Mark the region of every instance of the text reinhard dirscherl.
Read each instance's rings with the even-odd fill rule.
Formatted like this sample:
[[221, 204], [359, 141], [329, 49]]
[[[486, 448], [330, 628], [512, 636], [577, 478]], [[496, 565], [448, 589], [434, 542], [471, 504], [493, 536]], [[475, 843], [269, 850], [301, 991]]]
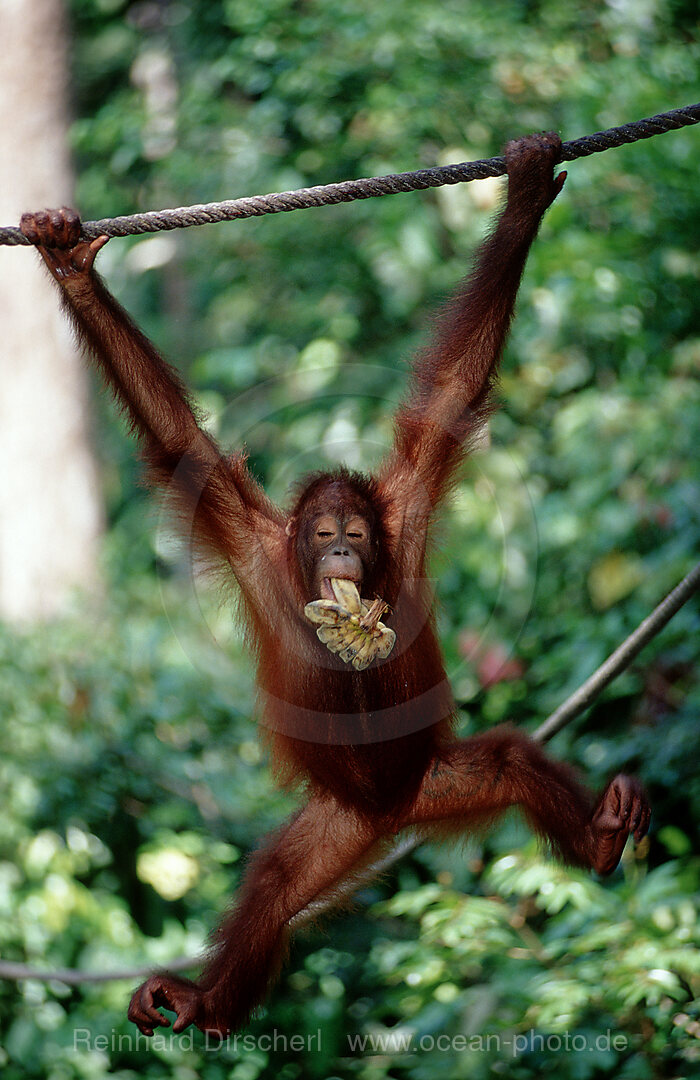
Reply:
[[[541, 1033], [532, 1029], [526, 1032], [510, 1033], [420, 1035], [408, 1028], [364, 1034], [347, 1034], [347, 1049], [350, 1054], [361, 1055], [449, 1052], [494, 1053], [505, 1057], [516, 1058], [526, 1053], [550, 1053], [625, 1052], [630, 1044], [626, 1035], [608, 1030], [595, 1036], [586, 1036], [579, 1032]], [[156, 1032], [149, 1038], [137, 1032], [126, 1033], [115, 1030], [108, 1034], [94, 1034], [87, 1028], [75, 1028], [72, 1049], [77, 1052], [86, 1051], [116, 1052], [184, 1050], [241, 1052], [318, 1053], [322, 1051], [321, 1028], [312, 1033], [289, 1035], [276, 1029], [269, 1033], [253, 1034], [236, 1034], [226, 1037], [208, 1034], [195, 1038], [194, 1029], [178, 1035], [171, 1032]]]
[[195, 1050], [209, 1052], [222, 1050], [251, 1052], [255, 1050], [299, 1053], [320, 1053], [322, 1048], [320, 1029], [313, 1033], [289, 1035], [277, 1030], [259, 1035], [247, 1034], [235, 1034], [224, 1038], [209, 1032], [200, 1037], [193, 1028], [181, 1034], [155, 1031], [153, 1036], [146, 1036], [137, 1031], [124, 1033], [113, 1029], [110, 1033], [94, 1034], [88, 1028], [75, 1028], [74, 1032], [73, 1051], [128, 1052], [150, 1050], [161, 1052], [165, 1050]]

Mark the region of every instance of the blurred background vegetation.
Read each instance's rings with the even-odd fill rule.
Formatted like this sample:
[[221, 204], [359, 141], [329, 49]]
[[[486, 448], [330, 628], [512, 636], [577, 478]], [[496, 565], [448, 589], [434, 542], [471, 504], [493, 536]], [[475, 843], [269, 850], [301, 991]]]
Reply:
[[[207, 1054], [197, 1032], [193, 1047], [74, 1047], [74, 1032], [134, 1034], [124, 1018], [130, 982], [68, 987], [60, 982], [0, 982], [0, 1068], [3, 1078], [320, 1078], [557, 1077], [692, 1077], [700, 1070], [699, 878], [697, 603], [690, 603], [589, 713], [556, 738], [552, 751], [576, 763], [596, 787], [617, 769], [636, 770], [649, 788], [655, 812], [650, 843], [605, 883], [549, 864], [517, 820], [462, 849], [424, 847], [359, 896], [356, 911], [302, 934], [269, 1005], [251, 1024], [251, 1034], [321, 1032], [321, 1048], [305, 1054], [254, 1046]], [[695, 562], [700, 544], [698, 445], [700, 397], [698, 130], [691, 128], [572, 163], [564, 193], [549, 213], [528, 265], [488, 448], [468, 463], [435, 550], [441, 631], [466, 734], [506, 720], [531, 729], [584, 679]], [[698, 100], [697, 4], [684, 0], [503, 0], [326, 1], [258, 0], [71, 0], [72, 145], [78, 177], [77, 204], [86, 218], [220, 199], [493, 155], [512, 135], [552, 128], [571, 138]], [[0, 820], [0, 951], [38, 968], [123, 969], [197, 953], [235, 888], [245, 854], [293, 805], [271, 786], [255, 737], [251, 669], [227, 608], [190, 573], [186, 552], [170, 540], [140, 479], [133, 446], [108, 402], [94, 395], [94, 435], [107, 509], [102, 598], [77, 601], [70, 615], [32, 629], [0, 628], [3, 814]], [[370, 466], [386, 447], [409, 356], [424, 339], [430, 314], [459, 279], [499, 200], [499, 182], [484, 183], [110, 243], [100, 258], [101, 272], [140, 324], [186, 375], [224, 445], [247, 444], [255, 471], [279, 498], [299, 473], [323, 460]], [[424, 1038], [420, 1049], [352, 1049], [347, 1037], [390, 1034]], [[532, 1031], [570, 1041], [532, 1044], [514, 1053], [514, 1037]], [[439, 1035], [468, 1037], [468, 1047], [431, 1049]]]

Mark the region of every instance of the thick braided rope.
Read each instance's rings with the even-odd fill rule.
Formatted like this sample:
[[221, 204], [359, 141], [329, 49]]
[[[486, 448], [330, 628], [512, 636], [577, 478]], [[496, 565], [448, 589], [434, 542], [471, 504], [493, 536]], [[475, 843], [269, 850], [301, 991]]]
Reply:
[[[413, 172], [353, 180], [279, 193], [247, 197], [222, 202], [140, 213], [83, 223], [81, 237], [90, 240], [100, 235], [114, 237], [163, 231], [235, 219], [340, 203], [436, 187], [503, 175], [506, 171], [505, 158], [500, 156], [484, 160], [430, 168]], [[700, 122], [700, 103], [684, 107], [567, 142], [562, 145], [561, 162], [569, 161]], [[17, 227], [2, 227], [0, 231], [0, 245], [24, 245], [28, 243]]]

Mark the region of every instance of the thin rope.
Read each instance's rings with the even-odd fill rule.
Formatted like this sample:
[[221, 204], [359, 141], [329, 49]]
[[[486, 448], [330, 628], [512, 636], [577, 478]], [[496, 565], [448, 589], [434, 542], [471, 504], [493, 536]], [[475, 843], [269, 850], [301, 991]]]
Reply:
[[626, 668], [650, 640], [659, 633], [676, 613], [700, 587], [700, 564], [699, 562], [654, 610], [578, 689], [537, 728], [532, 737], [543, 742], [547, 741], [573, 719], [585, 710], [610, 682]]
[[[566, 724], [588, 707], [613, 678], [626, 668], [642, 649], [670, 620], [700, 587], [700, 563], [698, 563], [637, 628], [610, 656], [582, 686], [576, 691], [536, 729], [532, 738], [545, 743]], [[151, 974], [153, 967], [128, 969], [116, 972], [89, 972], [73, 969], [40, 970], [19, 962], [0, 961], [0, 979], [11, 980], [33, 979], [44, 982], [57, 981], [69, 985], [75, 985], [123, 980], [135, 981]], [[418, 847], [424, 839], [413, 832], [400, 840], [392, 851], [354, 878], [351, 890], [337, 894], [329, 901], [321, 899], [308, 905], [289, 922], [295, 930], [305, 925], [390, 868], [395, 863]], [[168, 963], [169, 970], [178, 971], [194, 969], [202, 965], [203, 957], [181, 957]]]
[[[89, 240], [101, 235], [116, 237], [164, 231], [268, 214], [285, 212], [425, 189], [503, 175], [506, 171], [505, 157], [500, 156], [484, 160], [436, 167], [405, 173], [352, 180], [279, 193], [246, 197], [228, 201], [146, 212], [87, 222], [82, 225], [81, 237]], [[561, 162], [570, 161], [700, 122], [700, 102], [590, 135], [562, 144]], [[1, 227], [0, 245], [18, 246], [28, 244], [18, 227]]]

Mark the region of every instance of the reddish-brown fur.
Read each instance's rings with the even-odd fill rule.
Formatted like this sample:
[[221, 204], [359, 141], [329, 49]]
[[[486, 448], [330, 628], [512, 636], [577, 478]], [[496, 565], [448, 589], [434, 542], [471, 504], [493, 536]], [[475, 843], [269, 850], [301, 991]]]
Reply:
[[[24, 215], [21, 226], [62, 286], [65, 307], [139, 436], [152, 479], [167, 486], [199, 543], [222, 559], [238, 580], [257, 665], [266, 739], [281, 782], [307, 785], [308, 803], [251, 859], [236, 909], [221, 924], [203, 974], [196, 983], [167, 973], [154, 974], [133, 995], [128, 1015], [146, 1034], [169, 1022], [158, 1010], [163, 1007], [176, 1011], [175, 1032], [190, 1024], [221, 1033], [240, 1027], [264, 997], [282, 961], [291, 922], [306, 906], [332, 892], [373, 857], [399, 829], [409, 826], [445, 832], [486, 823], [509, 806], [518, 805], [560, 858], [607, 873], [616, 866], [629, 832], [641, 839], [650, 815], [638, 783], [616, 776], [596, 802], [566, 767], [547, 758], [533, 741], [507, 727], [461, 742], [452, 735], [454, 708], [436, 638], [425, 566], [426, 537], [432, 513], [449, 488], [456, 466], [487, 415], [492, 382], [509, 324], [523, 267], [543, 214], [561, 188], [564, 175], [553, 177], [561, 143], [551, 135], [524, 138], [508, 146], [509, 199], [492, 236], [483, 245], [473, 272], [443, 314], [434, 343], [415, 363], [411, 392], [397, 416], [394, 448], [376, 478], [341, 470], [308, 479], [288, 516], [272, 504], [248, 472], [242, 455], [225, 458], [200, 426], [179, 378], [115, 302], [91, 268], [104, 239], [80, 243], [78, 215], [68, 210]], [[357, 672], [322, 646], [302, 610], [317, 594], [323, 551], [339, 537], [334, 557], [345, 556], [361, 569], [363, 597], [380, 596], [392, 606], [387, 620], [398, 636], [392, 654]], [[350, 531], [357, 518], [368, 535]]]

